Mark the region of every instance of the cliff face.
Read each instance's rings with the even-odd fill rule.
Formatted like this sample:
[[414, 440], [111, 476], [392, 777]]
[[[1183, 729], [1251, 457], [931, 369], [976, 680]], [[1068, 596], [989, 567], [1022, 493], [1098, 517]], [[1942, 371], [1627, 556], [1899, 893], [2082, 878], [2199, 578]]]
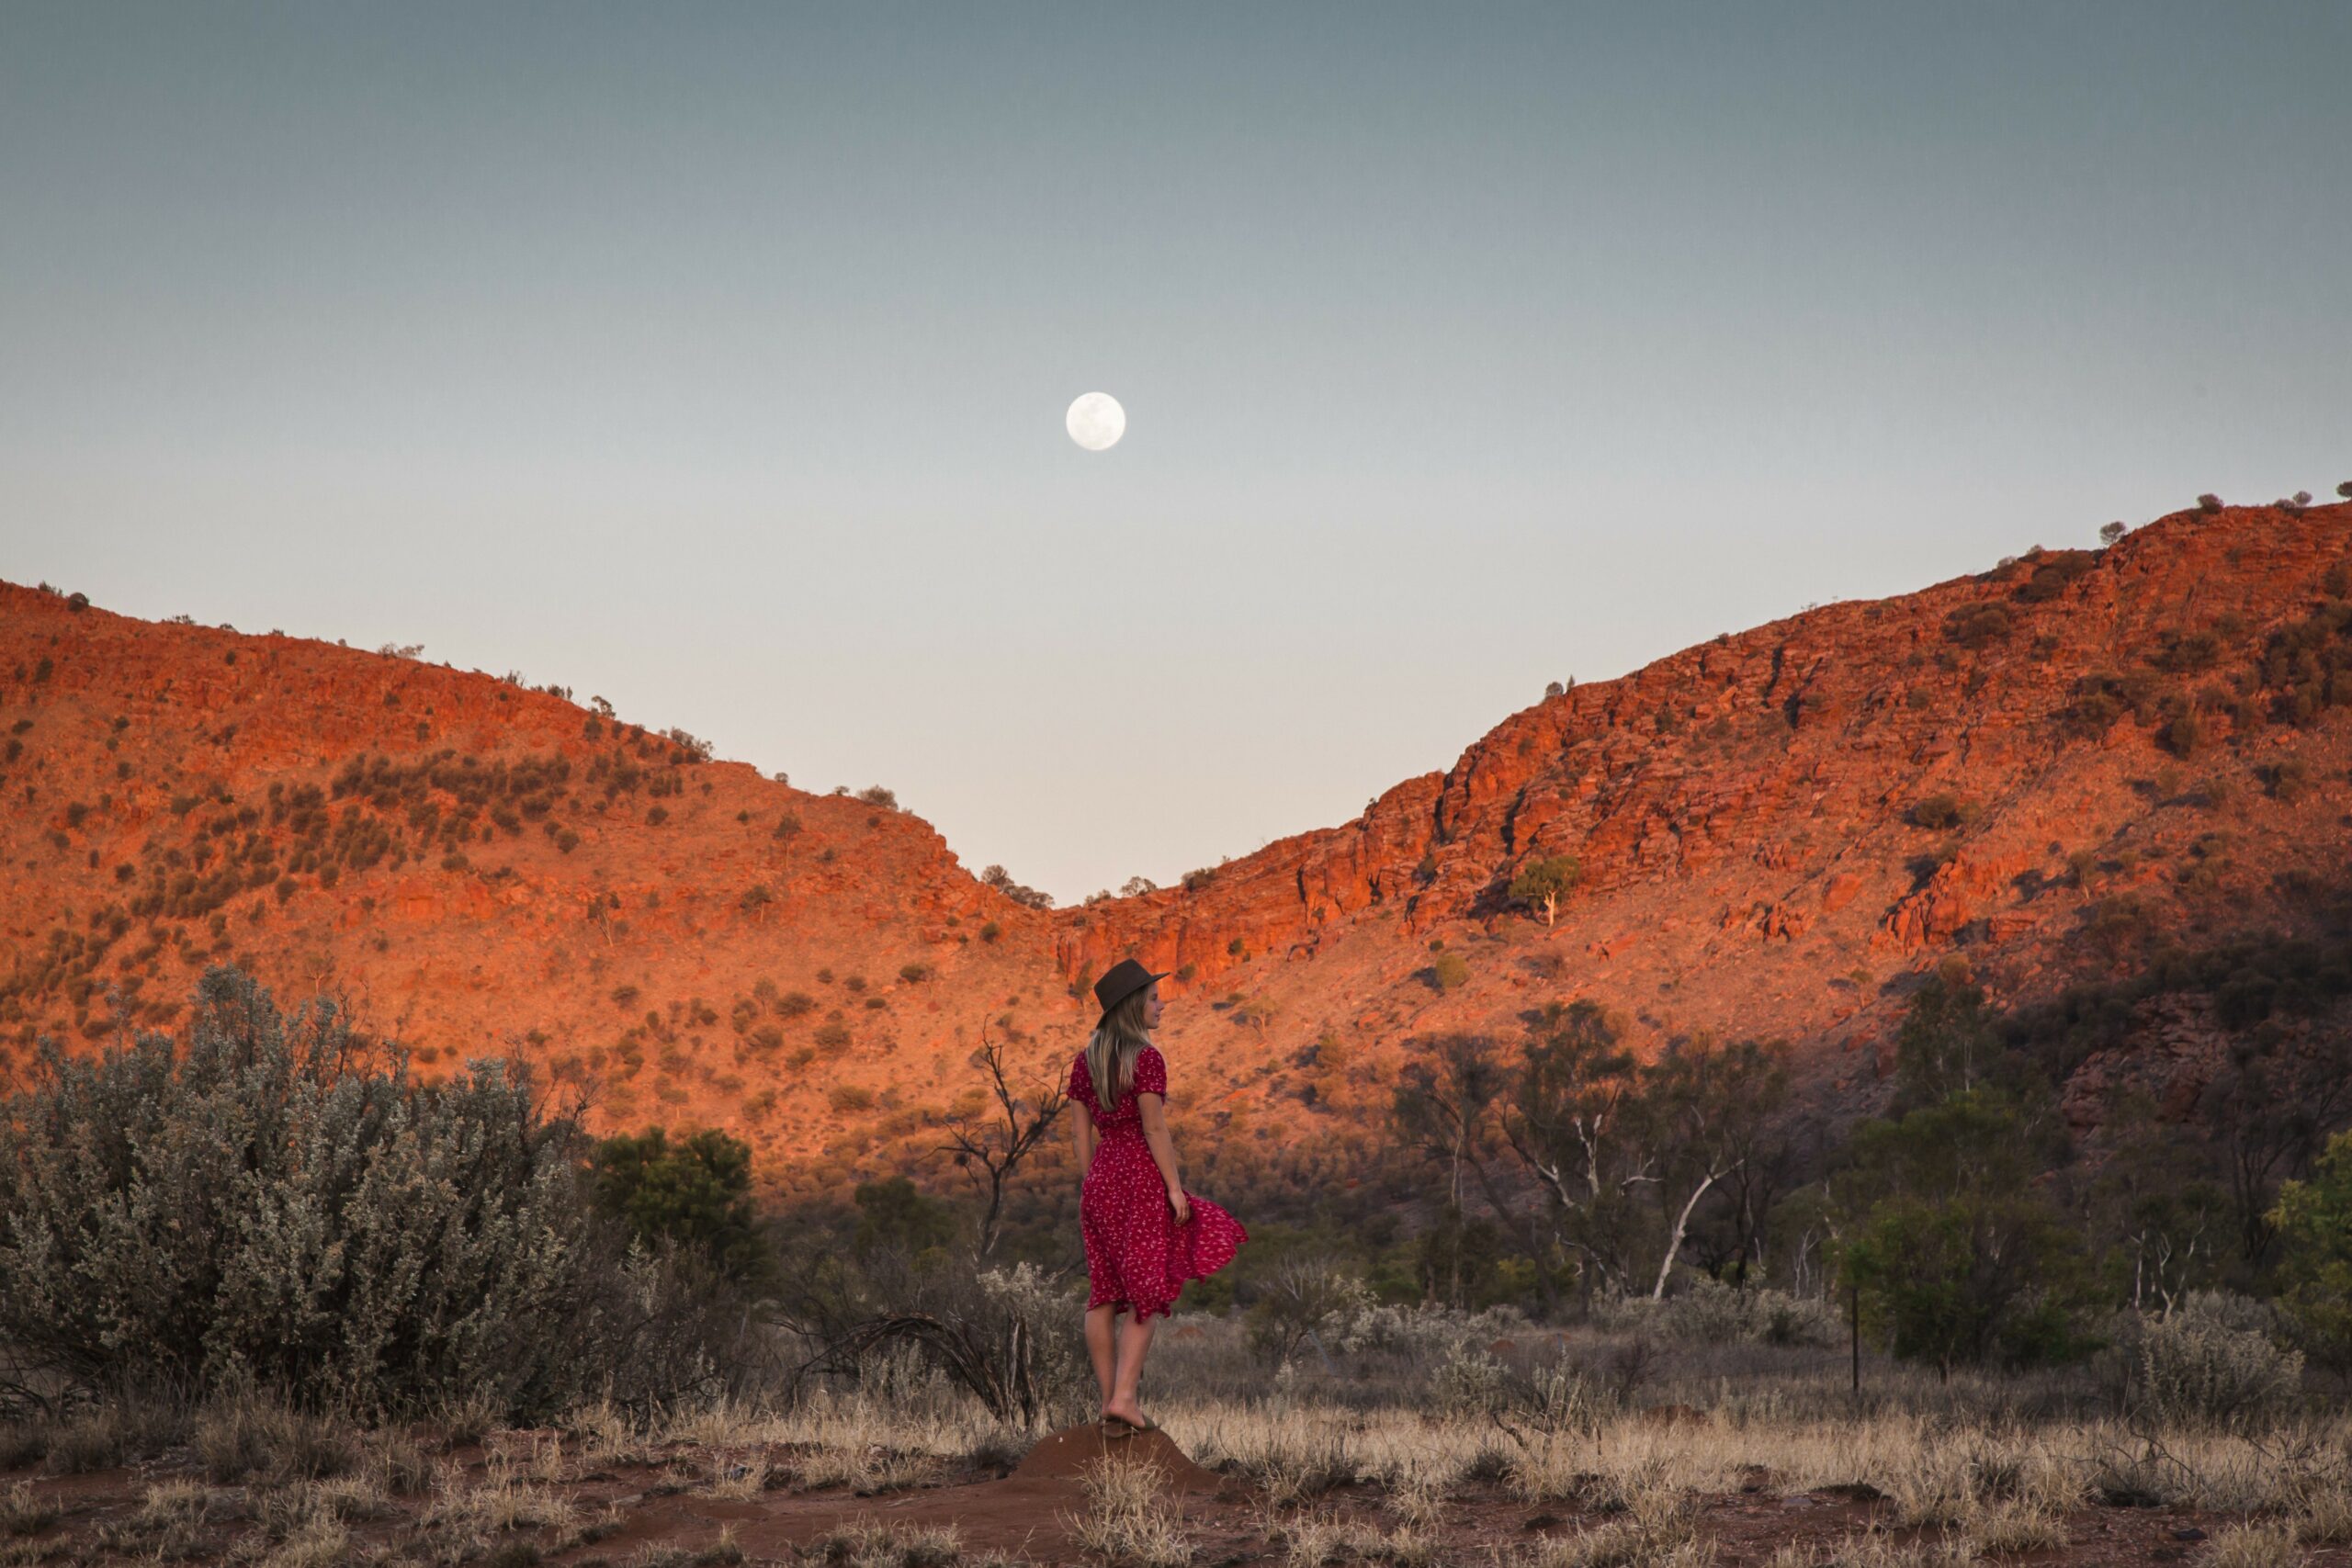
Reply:
[[[326, 989], [425, 1052], [428, 1073], [483, 1053], [522, 1055], [594, 1093], [600, 1125], [697, 1122], [737, 1129], [797, 1182], [839, 1185], [971, 1098], [967, 1053], [988, 1033], [1009, 1043], [1024, 1082], [1055, 1074], [1091, 1018], [1083, 985], [1125, 953], [1178, 974], [1162, 1034], [1211, 1138], [1271, 1145], [1369, 1126], [1403, 1041], [1440, 1027], [1510, 1031], [1534, 1003], [1587, 995], [1618, 1009], [1641, 1043], [1697, 1031], [1790, 1040], [1820, 1095], [1866, 1101], [1889, 1063], [1892, 1029], [1917, 973], [1957, 953], [2005, 999], [2129, 964], [2135, 934], [2295, 922], [2298, 879], [2337, 873], [2348, 834], [2344, 641], [2326, 606], [2352, 591], [2352, 507], [2175, 514], [2098, 552], [2045, 552], [1893, 600], [1836, 604], [1676, 653], [1619, 680], [1576, 687], [1505, 719], [1447, 769], [1400, 783], [1353, 822], [1294, 837], [1216, 868], [1202, 885], [1047, 914], [982, 886], [919, 818], [846, 796], [812, 796], [666, 737], [501, 679], [297, 638], [126, 619], [43, 591], [0, 586], [0, 1035], [20, 1066], [38, 1032], [88, 1050], [120, 1027], [173, 1021], [204, 962], [235, 957], [291, 999]], [[1577, 867], [1552, 924], [1509, 897], [1514, 875], [1553, 856]]]

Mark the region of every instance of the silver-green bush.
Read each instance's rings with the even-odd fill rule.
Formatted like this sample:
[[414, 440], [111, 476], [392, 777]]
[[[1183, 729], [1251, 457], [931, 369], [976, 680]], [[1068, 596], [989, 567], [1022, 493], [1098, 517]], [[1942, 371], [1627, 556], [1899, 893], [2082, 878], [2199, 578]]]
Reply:
[[443, 1085], [413, 1083], [399, 1046], [369, 1047], [332, 1003], [316, 1002], [285, 1021], [266, 991], [237, 970], [217, 966], [203, 976], [185, 1042], [149, 1032], [79, 1060], [43, 1041], [34, 1087], [0, 1109], [0, 1342], [19, 1367], [93, 1391], [266, 1385], [297, 1403], [378, 1414], [428, 1408], [459, 1395], [480, 1397], [518, 1417], [561, 1408], [658, 1318], [664, 1292], [639, 1258], [621, 1260], [603, 1244], [582, 1183], [577, 1124], [541, 1114], [526, 1070], [483, 1059]]
[[2300, 1351], [2281, 1348], [2266, 1330], [2267, 1312], [2262, 1304], [2220, 1292], [2194, 1292], [2169, 1314], [2143, 1318], [2134, 1335], [2133, 1392], [2142, 1408], [2168, 1424], [2181, 1427], [2235, 1428], [2263, 1423], [2289, 1406], [2300, 1390], [2303, 1359]]
[[1657, 1322], [1668, 1337], [1683, 1344], [1723, 1344], [1740, 1341], [1785, 1346], [1823, 1346], [1835, 1343], [1839, 1334], [1835, 1311], [1825, 1302], [1766, 1288], [1740, 1290], [1710, 1278], [1700, 1277], [1682, 1293], [1668, 1299], [1655, 1310]]

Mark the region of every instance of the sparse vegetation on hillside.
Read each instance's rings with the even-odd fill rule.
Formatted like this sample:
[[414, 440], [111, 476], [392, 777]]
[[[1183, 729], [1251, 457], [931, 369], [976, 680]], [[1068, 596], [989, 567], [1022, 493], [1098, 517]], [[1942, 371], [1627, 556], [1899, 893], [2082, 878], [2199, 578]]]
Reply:
[[992, 864], [984, 869], [978, 880], [1017, 902], [1030, 908], [1044, 909], [1053, 908], [1054, 900], [1050, 895], [1014, 881], [1001, 864]]

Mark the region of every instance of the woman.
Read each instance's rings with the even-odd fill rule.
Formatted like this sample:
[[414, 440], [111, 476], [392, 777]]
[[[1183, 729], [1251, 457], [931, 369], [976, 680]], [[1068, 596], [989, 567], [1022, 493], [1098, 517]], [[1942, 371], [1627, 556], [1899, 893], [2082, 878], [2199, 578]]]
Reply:
[[1084, 1334], [1102, 1393], [1102, 1418], [1106, 1437], [1153, 1429], [1137, 1404], [1138, 1382], [1158, 1315], [1167, 1316], [1185, 1280], [1206, 1277], [1229, 1262], [1248, 1234], [1225, 1210], [1184, 1191], [1165, 1117], [1166, 1067], [1149, 1035], [1163, 1010], [1153, 973], [1129, 958], [1114, 966], [1093, 987], [1102, 1011], [1086, 1049], [1072, 1063], [1069, 1086], [1082, 1184], [1080, 1215], [1090, 1283]]

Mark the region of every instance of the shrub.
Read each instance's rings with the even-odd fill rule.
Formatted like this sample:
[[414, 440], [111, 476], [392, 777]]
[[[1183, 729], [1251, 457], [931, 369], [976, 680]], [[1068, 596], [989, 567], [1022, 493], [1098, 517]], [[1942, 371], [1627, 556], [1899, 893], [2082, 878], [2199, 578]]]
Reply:
[[1962, 802], [1950, 793], [1938, 793], [1914, 803], [1906, 817], [1913, 825], [1932, 829], [1944, 829], [1959, 826], [1973, 819], [1977, 814], [1973, 806]]
[[98, 1058], [73, 1059], [44, 1040], [35, 1084], [0, 1116], [0, 1335], [47, 1371], [96, 1391], [163, 1384], [210, 1388], [250, 1379], [306, 1404], [338, 1403], [360, 1411], [410, 1411], [471, 1393], [516, 1416], [549, 1414], [587, 1390], [594, 1370], [612, 1365], [611, 1260], [600, 1259], [577, 1165], [578, 1127], [568, 1120], [543, 1120], [526, 1067], [482, 1059], [441, 1085], [413, 1083], [398, 1046], [373, 1060], [341, 1011], [322, 999], [284, 1021], [267, 993], [236, 969], [215, 965], [201, 978], [185, 1042], [149, 1032]]
[[2185, 634], [2176, 631], [2163, 633], [2159, 650], [2149, 659], [2155, 667], [2173, 673], [2192, 674], [2208, 671], [2217, 663], [2222, 649], [2222, 639], [2213, 630], [2204, 630]]
[[2119, 519], [2104, 525], [2099, 531], [2098, 536], [2103, 545], [2112, 546], [2128, 533], [2127, 525]]
[[2208, 492], [2198, 496], [2197, 502], [2199, 507], [2203, 513], [2215, 513], [2223, 510], [2223, 503], [2217, 494]]
[[2047, 552], [2037, 558], [2033, 570], [2018, 591], [2018, 598], [2030, 603], [2041, 603], [2057, 597], [2072, 581], [2092, 570], [2096, 563], [2095, 551], [2071, 551]]
[[750, 1192], [752, 1153], [749, 1145], [714, 1128], [695, 1132], [671, 1145], [664, 1129], [657, 1126], [637, 1136], [620, 1135], [599, 1142], [592, 1157], [597, 1204], [648, 1242], [665, 1236], [697, 1251], [726, 1276], [747, 1279], [765, 1274], [769, 1262], [756, 1226]]
[[2158, 732], [2158, 741], [2168, 750], [2185, 760], [2195, 756], [2208, 738], [2207, 726], [2202, 716], [2194, 708], [2185, 708], [2171, 718]]
[[2117, 952], [2147, 935], [2154, 927], [2154, 915], [2136, 895], [2118, 894], [2100, 901], [2092, 912], [2087, 928], [2089, 934], [2111, 952]]
[[857, 792], [855, 798], [869, 805], [895, 810], [898, 805], [893, 791], [877, 784]]
[[2281, 1275], [2288, 1287], [2281, 1300], [2313, 1355], [2333, 1367], [2352, 1367], [2352, 1132], [2336, 1134], [2329, 1142], [2310, 1179], [2284, 1183], [2268, 1220], [2278, 1230], [2281, 1245]]
[[1001, 933], [1001, 928], [999, 922], [990, 919], [983, 922], [979, 929], [978, 933], [982, 942], [992, 942], [998, 940]]
[[2134, 1391], [2148, 1412], [2177, 1427], [2240, 1428], [2265, 1423], [2291, 1402], [2299, 1388], [2303, 1359], [2300, 1352], [2281, 1349], [2261, 1327], [2249, 1325], [2245, 1307], [2260, 1308], [2221, 1292], [2192, 1292], [2174, 1314], [2146, 1319], [2139, 1325], [2134, 1358]]
[[1332, 1258], [1293, 1256], [1283, 1259], [1261, 1283], [1259, 1299], [1250, 1311], [1249, 1338], [1253, 1350], [1272, 1362], [1286, 1361], [1313, 1336], [1318, 1342], [1337, 1335], [1372, 1304], [1371, 1292], [1362, 1279]]
[[1979, 604], [1954, 610], [1946, 616], [1943, 632], [1947, 639], [1970, 649], [1978, 649], [2008, 637], [2015, 627], [2007, 607], [1997, 604]]
[[2292, 803], [2301, 798], [2311, 784], [2310, 769], [2301, 757], [2290, 757], [2257, 770], [2270, 795], [2283, 803]]
[[1741, 1290], [1703, 1275], [1687, 1291], [1668, 1300], [1656, 1314], [1657, 1327], [1668, 1337], [1686, 1344], [1724, 1344], [1742, 1341], [1781, 1346], [1826, 1346], [1838, 1342], [1842, 1330], [1836, 1311], [1825, 1302], [1769, 1289]]
[[1460, 954], [1450, 952], [1438, 953], [1428, 971], [1432, 986], [1441, 992], [1452, 990], [1465, 983], [1469, 977], [1469, 966]]

